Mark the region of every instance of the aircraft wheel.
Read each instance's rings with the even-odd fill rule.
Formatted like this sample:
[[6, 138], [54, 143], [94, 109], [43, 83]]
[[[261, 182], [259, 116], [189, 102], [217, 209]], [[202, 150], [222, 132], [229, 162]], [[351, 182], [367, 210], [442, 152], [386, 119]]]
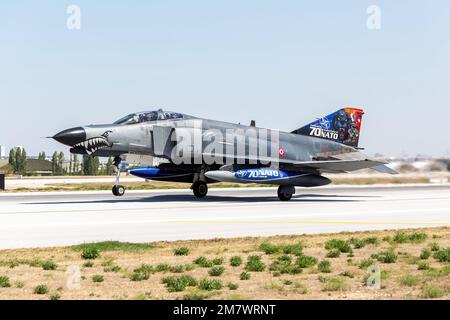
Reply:
[[192, 188], [195, 196], [199, 198], [202, 198], [206, 196], [208, 191], [208, 188], [206, 183], [202, 181], [198, 181], [193, 184]]
[[281, 201], [289, 201], [292, 197], [292, 196], [295, 192], [295, 188], [292, 186], [279, 186], [278, 191], [278, 196]]
[[123, 196], [125, 192], [125, 187], [121, 185], [115, 185], [114, 187], [113, 185], [112, 191], [113, 195], [118, 196]]

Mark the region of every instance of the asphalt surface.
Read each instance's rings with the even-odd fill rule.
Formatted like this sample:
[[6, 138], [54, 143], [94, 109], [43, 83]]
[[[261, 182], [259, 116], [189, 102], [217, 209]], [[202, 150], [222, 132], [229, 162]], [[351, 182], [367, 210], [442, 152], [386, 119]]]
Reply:
[[0, 193], [0, 248], [38, 247], [68, 245], [92, 241], [115, 240], [137, 242], [165, 240], [204, 239], [230, 237], [312, 233], [324, 233], [346, 231], [443, 226], [450, 226], [450, 185], [440, 185], [345, 187], [327, 187], [312, 189], [297, 188], [297, 193], [290, 202], [279, 202], [274, 188], [211, 189], [207, 198], [199, 200], [194, 198], [190, 190], [129, 191], [121, 198], [114, 197], [110, 192], [100, 191], [96, 192]]

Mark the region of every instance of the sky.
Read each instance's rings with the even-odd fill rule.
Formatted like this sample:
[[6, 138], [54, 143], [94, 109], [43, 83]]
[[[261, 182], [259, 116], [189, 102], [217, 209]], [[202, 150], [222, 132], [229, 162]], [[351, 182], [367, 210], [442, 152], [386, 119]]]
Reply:
[[[88, 1], [20, 0], [0, 2], [0, 144], [10, 148], [17, 145], [24, 146], [32, 156], [43, 150], [49, 154], [56, 150], [69, 151], [66, 147], [46, 138], [66, 128], [96, 123], [110, 123], [131, 112], [161, 108], [207, 118], [232, 122], [249, 123], [253, 118], [258, 126], [291, 131], [347, 105], [365, 109], [360, 144], [370, 156], [378, 152], [390, 157], [421, 154], [435, 156], [450, 155], [450, 142], [447, 124], [450, 118], [450, 1], [436, 0], [431, 2], [402, 0], [286, 1], [246, 0], [180, 1]], [[68, 5], [76, 5], [80, 10], [80, 29], [67, 29], [67, 20], [72, 16], [66, 12]], [[368, 28], [367, 20], [375, 17], [366, 11], [373, 4], [379, 8], [379, 29]]]

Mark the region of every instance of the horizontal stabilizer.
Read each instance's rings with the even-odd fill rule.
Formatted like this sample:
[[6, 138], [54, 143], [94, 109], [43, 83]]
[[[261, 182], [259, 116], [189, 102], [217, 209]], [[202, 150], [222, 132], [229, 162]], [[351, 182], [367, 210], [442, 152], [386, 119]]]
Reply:
[[398, 174], [398, 172], [393, 169], [392, 169], [386, 165], [383, 164], [370, 168], [381, 173], [394, 174]]

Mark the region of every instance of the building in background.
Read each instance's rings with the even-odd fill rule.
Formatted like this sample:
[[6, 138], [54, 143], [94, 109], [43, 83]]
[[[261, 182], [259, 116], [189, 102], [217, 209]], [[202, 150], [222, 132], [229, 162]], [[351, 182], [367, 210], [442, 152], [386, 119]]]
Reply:
[[[45, 160], [31, 159], [27, 159], [25, 167], [26, 175], [33, 176], [49, 176], [53, 174], [52, 167], [52, 162]], [[0, 160], [0, 172], [3, 173], [12, 175], [13, 173], [11, 166], [8, 164], [8, 160]]]
[[2, 159], [6, 158], [6, 147], [1, 145], [0, 146], [0, 159]]

